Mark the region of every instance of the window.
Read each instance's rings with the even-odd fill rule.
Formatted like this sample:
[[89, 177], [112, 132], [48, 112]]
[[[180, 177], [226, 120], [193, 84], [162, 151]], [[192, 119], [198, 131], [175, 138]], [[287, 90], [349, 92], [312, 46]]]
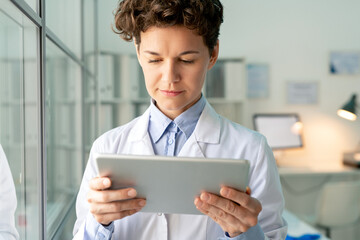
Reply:
[[37, 43], [39, 31], [35, 24], [30, 21], [17, 9], [9, 2], [1, 2], [0, 13], [0, 111], [0, 142], [7, 157], [15, 185], [18, 205], [15, 215], [16, 226], [21, 239], [39, 239], [40, 233], [39, 223], [40, 223], [39, 205], [40, 199], [38, 180], [39, 176], [39, 169], [37, 165], [39, 158], [39, 117], [38, 82], [39, 78], [38, 73], [39, 51]]
[[[89, 100], [95, 103], [97, 95], [96, 72], [96, 0], [66, 0], [62, 1], [46, 0], [0, 0], [0, 141], [8, 160], [16, 190], [17, 200], [17, 209], [15, 215], [15, 224], [21, 239], [71, 239], [73, 226], [75, 221], [75, 201], [84, 169], [84, 163], [87, 156], [88, 146], [95, 138], [97, 122], [96, 104], [92, 104], [91, 111], [86, 111], [85, 102]], [[95, 129], [89, 135], [83, 134], [85, 128]]]

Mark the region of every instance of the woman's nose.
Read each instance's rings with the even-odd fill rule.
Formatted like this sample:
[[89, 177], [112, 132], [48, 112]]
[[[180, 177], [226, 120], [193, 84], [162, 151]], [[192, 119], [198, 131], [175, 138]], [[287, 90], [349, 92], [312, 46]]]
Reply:
[[163, 67], [162, 79], [163, 81], [172, 82], [177, 82], [180, 80], [180, 76], [175, 62], [170, 61], [166, 63], [165, 63]]

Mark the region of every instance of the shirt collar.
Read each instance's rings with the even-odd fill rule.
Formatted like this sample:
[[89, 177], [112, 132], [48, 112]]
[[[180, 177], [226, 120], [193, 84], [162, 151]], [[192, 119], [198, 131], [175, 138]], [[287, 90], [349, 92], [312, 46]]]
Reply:
[[202, 97], [192, 106], [184, 112], [174, 119], [174, 121], [181, 131], [185, 134], [187, 140], [193, 132], [200, 116], [204, 108], [206, 102], [204, 96], [200, 96]]
[[152, 99], [150, 109], [149, 127], [148, 130], [151, 137], [154, 142], [158, 141], [167, 129], [170, 124], [174, 121], [177, 126], [185, 135], [187, 140], [194, 130], [197, 122], [203, 110], [206, 103], [204, 96], [200, 96], [202, 97], [192, 106], [184, 112], [177, 117], [173, 121], [165, 115], [157, 108], [155, 104], [155, 100]]
[[154, 98], [151, 101], [150, 112], [149, 125], [148, 130], [153, 142], [157, 142], [163, 134], [168, 126], [172, 121], [172, 120], [165, 115], [156, 107]]

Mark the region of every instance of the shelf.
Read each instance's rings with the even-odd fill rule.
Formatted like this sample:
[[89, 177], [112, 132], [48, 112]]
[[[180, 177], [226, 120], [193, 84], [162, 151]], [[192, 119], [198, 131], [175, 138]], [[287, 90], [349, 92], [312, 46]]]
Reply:
[[2, 107], [3, 106], [11, 106], [15, 105], [14, 106], [24, 105], [28, 106], [27, 105], [33, 106], [32, 105], [36, 106], [37, 105], [37, 101], [28, 101], [24, 102], [22, 99], [18, 99], [16, 100], [5, 101], [1, 102]]
[[71, 99], [54, 99], [54, 103], [57, 104], [63, 104], [70, 105], [74, 105], [81, 102], [79, 101], [81, 100]]
[[131, 102], [137, 104], [150, 104], [150, 98], [141, 98], [137, 99], [132, 99]]
[[102, 99], [100, 100], [100, 104], [118, 104], [129, 103], [129, 100], [128, 100], [121, 98], [110, 98], [108, 99]]
[[94, 99], [85, 99], [84, 102], [86, 104], [96, 104], [96, 100]]
[[241, 104], [245, 101], [239, 100], [233, 100], [222, 98], [207, 98], [207, 99], [210, 104]]
[[127, 104], [125, 103], [132, 104], [143, 104], [150, 103], [150, 98], [146, 98], [130, 99], [118, 98], [114, 98], [112, 99], [104, 99], [100, 100], [100, 104]]
[[69, 150], [74, 151], [82, 151], [82, 148], [80, 146], [76, 146], [72, 144], [63, 144], [59, 143], [61, 144], [55, 144], [54, 147], [56, 148]]
[[[24, 147], [23, 143], [1, 143], [3, 148], [14, 149], [23, 149]], [[38, 145], [37, 143], [27, 143], [25, 146], [26, 149], [33, 148], [37, 149]]]

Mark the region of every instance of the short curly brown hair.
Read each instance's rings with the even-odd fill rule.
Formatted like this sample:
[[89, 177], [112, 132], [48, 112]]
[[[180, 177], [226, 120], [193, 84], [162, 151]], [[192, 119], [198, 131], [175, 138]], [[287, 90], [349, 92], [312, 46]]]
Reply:
[[205, 45], [209, 48], [210, 55], [217, 42], [219, 34], [220, 26], [223, 21], [223, 6], [219, 0], [123, 0], [119, 2], [118, 7], [115, 12], [115, 27], [114, 32], [120, 35], [120, 37], [127, 41], [131, 41], [134, 37], [136, 45], [141, 42], [140, 33], [144, 32], [152, 26], [159, 27], [166, 27], [178, 25], [182, 25], [189, 29], [197, 31], [198, 34], [203, 37]]

